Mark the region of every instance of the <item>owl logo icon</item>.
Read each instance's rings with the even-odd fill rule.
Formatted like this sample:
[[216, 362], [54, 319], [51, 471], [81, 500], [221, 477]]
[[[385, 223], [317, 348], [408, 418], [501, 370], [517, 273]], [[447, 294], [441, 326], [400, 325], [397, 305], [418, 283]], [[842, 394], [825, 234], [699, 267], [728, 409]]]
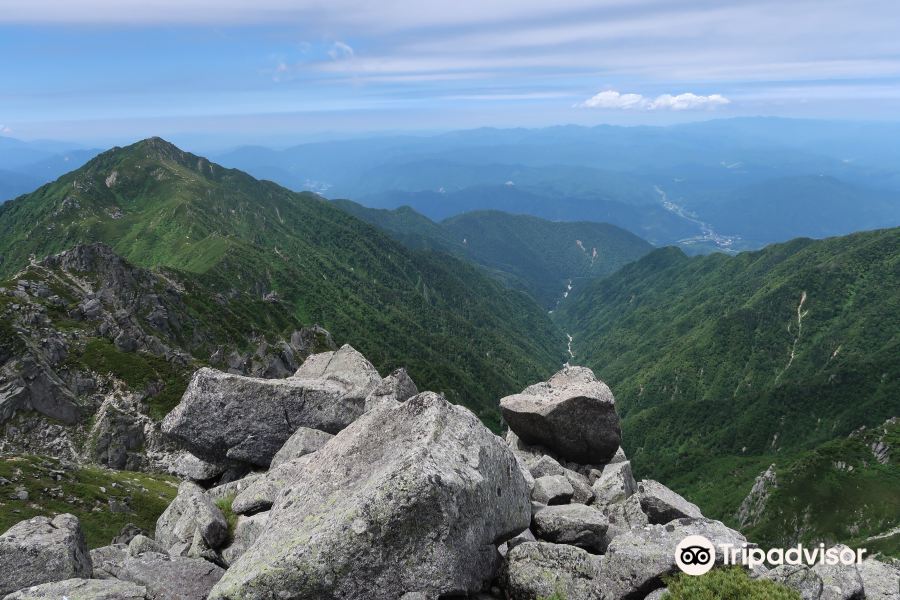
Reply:
[[676, 564], [680, 570], [689, 575], [695, 576], [705, 574], [714, 566], [716, 554], [714, 545], [707, 538], [697, 535], [692, 535], [685, 538], [675, 547], [675, 558]]

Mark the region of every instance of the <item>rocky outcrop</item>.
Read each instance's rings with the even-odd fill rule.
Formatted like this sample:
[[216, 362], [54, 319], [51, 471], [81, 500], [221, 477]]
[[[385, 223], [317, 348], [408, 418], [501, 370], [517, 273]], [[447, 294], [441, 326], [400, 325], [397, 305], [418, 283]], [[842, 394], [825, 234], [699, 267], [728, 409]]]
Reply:
[[207, 497], [202, 488], [191, 482], [184, 482], [179, 486], [178, 495], [158, 519], [156, 527], [155, 538], [171, 555], [186, 555], [194, 542], [196, 534], [200, 536], [205, 544], [212, 549], [220, 548], [228, 538], [228, 525], [220, 509]]
[[316, 454], [294, 484], [277, 498], [262, 536], [231, 567], [210, 595], [210, 599], [258, 599], [286, 595], [299, 598], [395, 599], [413, 591], [429, 596], [480, 590], [493, 577], [500, 559], [495, 546], [528, 527], [530, 516], [527, 488], [510, 450], [468, 410], [454, 406], [436, 394], [424, 392], [393, 408], [380, 407], [346, 428]]
[[276, 453], [300, 426], [336, 434], [363, 414], [366, 398], [382, 380], [377, 372], [365, 358], [351, 347], [346, 345], [338, 351], [315, 355], [306, 360], [294, 376], [286, 379], [258, 379], [229, 374], [207, 368], [201, 369], [195, 373], [179, 405], [165, 417], [162, 427], [163, 431], [200, 457], [226, 457], [231, 460], [267, 467]]
[[[676, 573], [675, 548], [680, 541], [690, 535], [701, 535], [711, 541], [717, 548], [719, 544], [733, 544], [739, 547], [747, 541], [742, 535], [719, 522], [702, 519], [681, 519], [665, 525], [651, 525], [623, 533], [612, 540], [603, 558], [597, 581], [598, 586], [610, 598], [625, 600], [638, 599], [663, 586], [662, 576]], [[719, 553], [716, 558], [718, 564], [722, 564], [723, 557]]]
[[145, 600], [147, 591], [145, 587], [130, 582], [108, 579], [84, 579], [76, 578], [57, 582], [43, 584], [24, 589], [8, 595], [2, 600]]
[[632, 473], [630, 460], [606, 464], [599, 473], [592, 486], [595, 502], [600, 505], [605, 505], [624, 501], [636, 491], [637, 485]]
[[204, 559], [154, 554], [145, 554], [138, 557], [128, 557], [119, 572], [118, 578], [145, 587], [147, 600], [205, 600], [213, 586], [223, 575], [223, 569]]
[[530, 386], [518, 394], [501, 399], [501, 411], [505, 420], [520, 439], [527, 444], [543, 446], [564, 459], [585, 465], [605, 463], [613, 457], [620, 444], [621, 433], [613, 395], [607, 386], [596, 378], [591, 370], [583, 367], [567, 367], [554, 375], [549, 381]]
[[655, 524], [665, 524], [676, 519], [687, 518], [698, 518], [702, 516], [699, 508], [665, 486], [653, 480], [643, 480], [637, 486], [637, 492], [640, 504], [650, 523]]
[[777, 487], [777, 478], [774, 464], [772, 464], [762, 473], [756, 478], [750, 491], [741, 504], [738, 510], [737, 519], [740, 527], [749, 527], [757, 524], [765, 511], [771, 491]]
[[555, 543], [575, 546], [596, 554], [601, 554], [606, 551], [609, 541], [608, 535], [609, 521], [600, 511], [582, 504], [567, 504], [569, 505], [549, 506], [538, 511], [533, 517], [533, 529], [536, 536], [540, 539]]
[[285, 462], [310, 454], [318, 450], [334, 436], [326, 432], [306, 427], [299, 427], [296, 431], [285, 443], [272, 459], [270, 467], [274, 468]]
[[508, 553], [500, 575], [501, 584], [510, 598], [517, 600], [542, 600], [553, 597], [555, 593], [568, 600], [602, 600], [603, 597], [595, 582], [599, 572], [599, 558], [573, 546], [540, 542], [520, 543]]
[[37, 517], [18, 523], [0, 536], [0, 594], [7, 594], [30, 586], [73, 578], [91, 578], [93, 571], [91, 560], [78, 519], [70, 514], [62, 514], [52, 519], [45, 517]]

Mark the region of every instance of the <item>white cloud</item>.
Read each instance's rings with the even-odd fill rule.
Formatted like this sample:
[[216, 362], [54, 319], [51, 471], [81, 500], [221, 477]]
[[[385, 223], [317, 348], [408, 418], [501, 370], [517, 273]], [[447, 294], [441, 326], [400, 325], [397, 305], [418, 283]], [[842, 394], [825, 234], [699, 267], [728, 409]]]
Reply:
[[346, 59], [347, 58], [351, 58], [355, 55], [353, 48], [347, 44], [341, 41], [336, 41], [328, 51], [328, 55], [334, 60]]
[[10, 127], [6, 126], [7, 125], [0, 124], [0, 134], [11, 134], [13, 131]]
[[686, 110], [709, 109], [729, 104], [731, 100], [719, 94], [699, 95], [689, 92], [676, 95], [666, 94], [660, 95], [655, 98], [650, 98], [634, 93], [627, 93], [623, 94], [614, 90], [604, 90], [576, 106], [585, 108], [628, 110], [672, 110], [679, 111]]

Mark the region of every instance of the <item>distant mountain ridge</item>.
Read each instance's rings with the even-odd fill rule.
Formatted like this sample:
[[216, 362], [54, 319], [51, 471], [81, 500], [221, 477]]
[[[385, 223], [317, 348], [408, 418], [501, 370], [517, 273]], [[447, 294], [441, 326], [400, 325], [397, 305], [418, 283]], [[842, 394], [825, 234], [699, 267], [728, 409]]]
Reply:
[[103, 241], [136, 266], [174, 268], [191, 274], [206, 287], [228, 296], [234, 290], [285, 304], [300, 323], [324, 325], [339, 340], [351, 340], [384, 371], [406, 364], [415, 378], [476, 410], [488, 422], [497, 425], [498, 413], [493, 400], [531, 378], [544, 376], [564, 360], [564, 338], [540, 307], [525, 295], [507, 290], [475, 268], [444, 254], [411, 250], [311, 193], [299, 194], [185, 152], [160, 139], [154, 138], [102, 153], [85, 166], [36, 191], [0, 206], [0, 275], [8, 276], [27, 265], [30, 259], [61, 251], [76, 243]]
[[450, 253], [480, 265], [511, 287], [527, 291], [546, 308], [553, 309], [568, 294], [573, 282], [603, 277], [652, 250], [651, 244], [622, 229], [605, 223], [579, 222], [554, 222], [527, 215], [510, 214], [498, 211], [476, 211], [462, 214], [436, 223], [407, 206], [392, 210], [371, 209], [350, 201], [338, 200], [333, 203], [352, 214], [388, 232], [398, 240], [413, 248], [429, 248]]

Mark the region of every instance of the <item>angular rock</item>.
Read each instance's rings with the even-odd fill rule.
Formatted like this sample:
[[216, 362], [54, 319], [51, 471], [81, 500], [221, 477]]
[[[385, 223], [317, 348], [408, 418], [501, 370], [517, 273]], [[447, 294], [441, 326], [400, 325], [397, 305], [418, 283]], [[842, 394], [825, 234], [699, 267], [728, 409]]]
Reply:
[[195, 373], [179, 405], [168, 414], [162, 424], [162, 431], [174, 438], [196, 455], [210, 459], [222, 457], [268, 468], [273, 457], [299, 426], [336, 433], [357, 419], [364, 411], [365, 399], [381, 380], [374, 368], [365, 358], [349, 346], [345, 346], [325, 359], [316, 354], [301, 366], [296, 376], [283, 379], [259, 379], [230, 374], [203, 367]]
[[144, 535], [149, 537], [149, 533], [132, 523], [127, 523], [120, 531], [110, 542], [111, 545], [124, 544], [128, 544], [138, 535]]
[[128, 546], [124, 544], [112, 544], [114, 545], [105, 546], [91, 550], [90, 555], [93, 567], [93, 577], [99, 579], [105, 579], [116, 578], [121, 568], [128, 556]]
[[234, 497], [242, 491], [246, 489], [253, 483], [264, 476], [264, 473], [251, 473], [242, 478], [219, 485], [206, 491], [206, 495], [214, 502], [230, 497]]
[[195, 481], [205, 481], [211, 479], [220, 475], [228, 469], [228, 465], [220, 463], [213, 463], [198, 457], [187, 451], [183, 451], [177, 455], [169, 468], [170, 472], [184, 479], [189, 479]]
[[308, 454], [288, 461], [277, 466], [255, 480], [242, 491], [235, 496], [232, 502], [232, 510], [238, 514], [250, 514], [270, 509], [283, 489], [293, 484], [301, 475], [310, 461], [312, 455]]
[[900, 600], [900, 567], [888, 564], [873, 558], [868, 558], [857, 566], [863, 583], [865, 600]]
[[[870, 597], [868, 590], [864, 590], [864, 581], [857, 565], [837, 565], [817, 564], [811, 567], [804, 565], [781, 565], [771, 569], [760, 575], [759, 578], [771, 580], [793, 589], [798, 592], [803, 600], [858, 600], [864, 598], [868, 600], [876, 596], [876, 590]], [[900, 581], [894, 580], [894, 592], [900, 595]], [[839, 552], [848, 547], [841, 545], [833, 546]]]
[[16, 524], [0, 536], [0, 594], [7, 594], [31, 586], [74, 578], [90, 578], [93, 572], [91, 560], [78, 519], [70, 514], [61, 514], [52, 519], [40, 516]]
[[596, 586], [599, 558], [581, 549], [572, 546], [542, 542], [529, 542], [517, 545], [506, 556], [500, 575], [500, 582], [508, 597], [517, 600], [542, 600], [552, 597], [558, 593], [567, 600], [602, 600], [603, 596]]
[[581, 464], [603, 464], [615, 455], [621, 440], [621, 432], [613, 395], [607, 386], [596, 378], [591, 370], [583, 367], [568, 367], [555, 374], [549, 381], [530, 386], [521, 393], [501, 399], [501, 411], [505, 420], [520, 439], [527, 444], [544, 446], [560, 457]]
[[145, 587], [147, 600], [205, 600], [215, 583], [222, 577], [224, 570], [208, 561], [202, 559], [182, 557], [171, 557], [160, 555], [146, 554], [140, 557], [131, 557], [126, 560], [121, 569], [119, 578]]
[[160, 554], [168, 554], [168, 549], [149, 537], [142, 535], [137, 535], [129, 542], [127, 551], [128, 556], [134, 557], [149, 552]]
[[321, 431], [304, 427], [300, 427], [285, 443], [272, 459], [270, 469], [274, 468], [287, 461], [296, 458], [315, 452], [334, 436], [331, 434]]
[[687, 518], [701, 518], [702, 514], [699, 508], [665, 486], [653, 480], [642, 480], [638, 485], [637, 491], [643, 511], [647, 514], [649, 522], [653, 524], [664, 524], [676, 519]]
[[609, 526], [607, 534], [610, 540], [623, 533], [632, 529], [643, 527], [649, 524], [649, 520], [640, 505], [639, 499], [635, 494], [624, 500], [625, 501], [594, 507], [602, 512], [609, 522]]
[[546, 505], [557, 504], [564, 504], [570, 501], [574, 493], [574, 489], [565, 477], [560, 475], [550, 475], [534, 479], [534, 486], [531, 497], [535, 501]]
[[632, 472], [630, 461], [622, 461], [605, 465], [597, 478], [593, 483], [594, 503], [601, 506], [624, 501], [634, 493], [637, 488]]
[[419, 393], [416, 385], [408, 374], [405, 369], [401, 368], [396, 370], [382, 380], [374, 390], [369, 394], [365, 400], [364, 411], [368, 412], [383, 405], [394, 406], [398, 403], [403, 402]]
[[565, 477], [566, 479], [573, 488], [573, 494], [570, 501], [574, 503], [588, 504], [594, 501], [594, 493], [589, 484], [586, 477], [563, 466], [551, 457], [545, 455], [529, 466], [530, 474], [535, 478], [550, 475], [557, 475]]
[[86, 579], [74, 578], [57, 582], [47, 583], [27, 588], [6, 596], [3, 600], [145, 600], [146, 588], [130, 582], [125, 582], [113, 579]]
[[[663, 587], [662, 576], [676, 572], [675, 549], [678, 543], [688, 535], [701, 535], [711, 541], [716, 548], [721, 544], [733, 544], [738, 548], [747, 541], [742, 535], [719, 522], [706, 519], [680, 519], [664, 525], [651, 525], [623, 533], [612, 540], [603, 558], [598, 579], [599, 586], [610, 599], [622, 600], [641, 599], [654, 590]], [[722, 564], [723, 556], [718, 551], [715, 564]]]
[[609, 541], [607, 533], [609, 526], [609, 521], [600, 511], [582, 504], [568, 504], [570, 505], [550, 506], [537, 512], [533, 518], [533, 527], [535, 535], [538, 539], [559, 544], [566, 544], [579, 547], [595, 554], [601, 554], [606, 551]]
[[298, 479], [277, 498], [264, 532], [227, 572], [210, 595], [210, 599], [254, 600], [283, 597], [358, 600], [395, 600], [412, 591], [432, 596], [479, 591], [493, 576], [500, 557], [495, 546], [528, 527], [530, 519], [527, 488], [510, 449], [465, 408], [452, 405], [439, 395], [424, 392], [395, 407], [376, 409], [348, 427], [314, 455]]
[[537, 539], [529, 528], [510, 539], [498, 547], [501, 556], [505, 557], [509, 550], [522, 543], [529, 542], [535, 542]]
[[225, 542], [228, 536], [228, 525], [221, 511], [210, 499], [199, 486], [191, 482], [183, 482], [179, 487], [177, 496], [157, 520], [155, 540], [173, 554], [183, 554], [193, 543], [195, 532], [199, 532], [203, 539], [210, 548], [217, 549]]
[[250, 516], [246, 516], [242, 515], [238, 517], [233, 536], [233, 541], [228, 547], [222, 550], [221, 555], [226, 564], [231, 565], [246, 552], [246, 551], [264, 531], [269, 515], [267, 511]]

